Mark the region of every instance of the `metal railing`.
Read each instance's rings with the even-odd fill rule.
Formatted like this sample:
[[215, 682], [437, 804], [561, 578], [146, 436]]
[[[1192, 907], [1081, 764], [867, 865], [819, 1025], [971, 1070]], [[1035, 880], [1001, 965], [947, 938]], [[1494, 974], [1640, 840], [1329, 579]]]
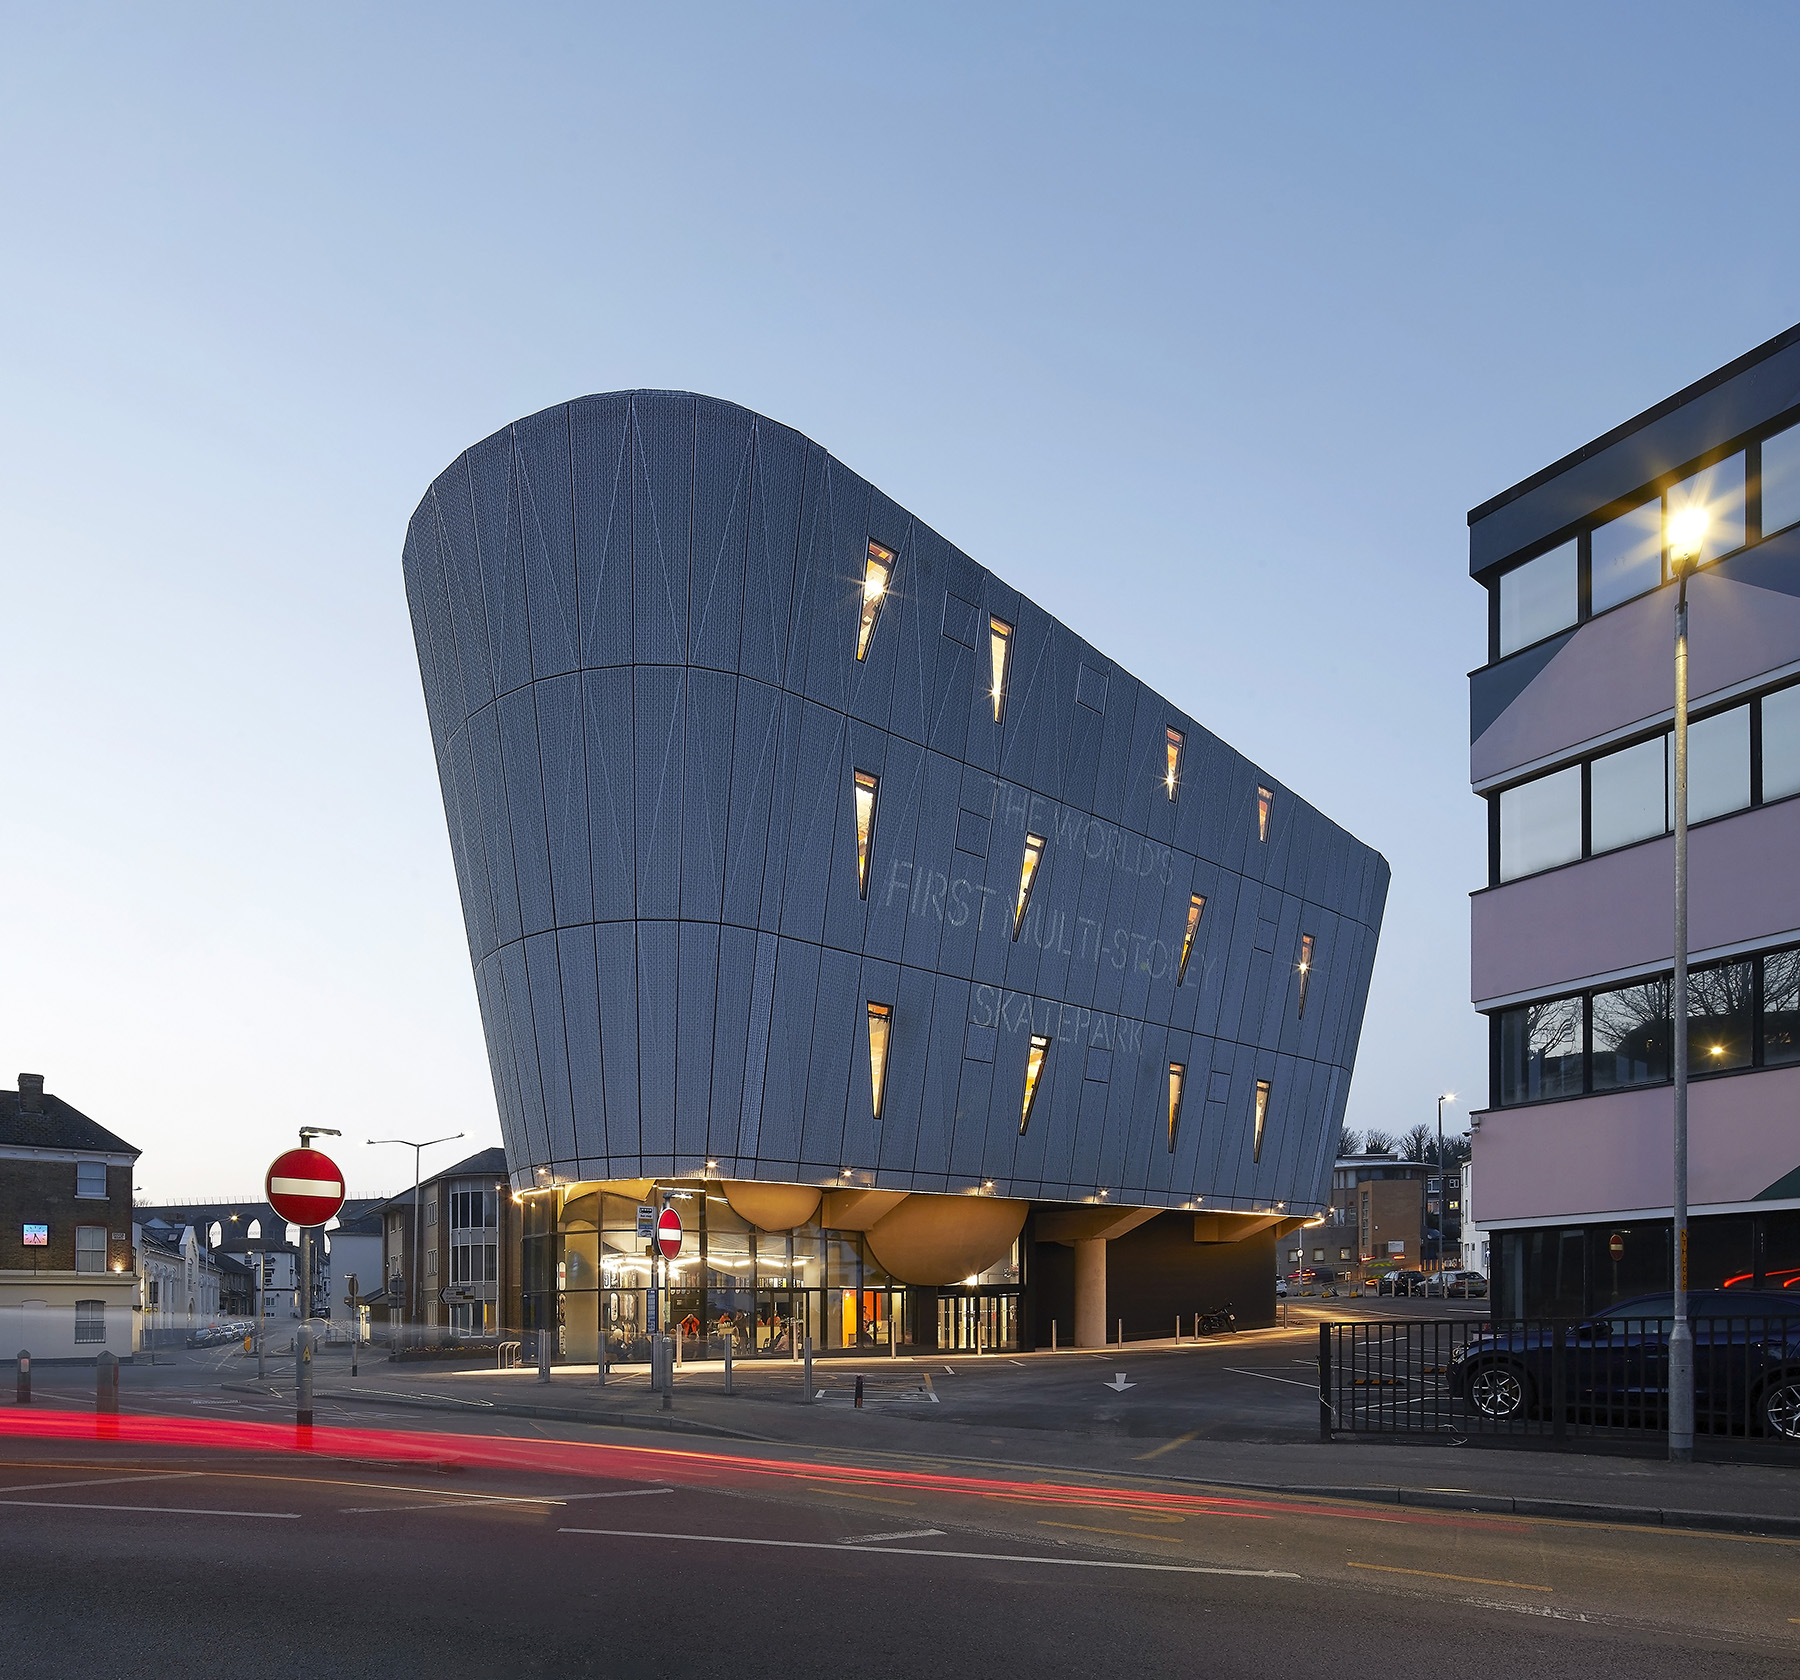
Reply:
[[[1654, 1442], [1667, 1438], [1668, 1319], [1605, 1316], [1594, 1319], [1368, 1321], [1321, 1323], [1318, 1356], [1320, 1438], [1341, 1434], [1455, 1438], [1489, 1437], [1554, 1448], [1605, 1442]], [[1713, 1447], [1800, 1460], [1800, 1319], [1754, 1315], [1694, 1319], [1697, 1433]]]

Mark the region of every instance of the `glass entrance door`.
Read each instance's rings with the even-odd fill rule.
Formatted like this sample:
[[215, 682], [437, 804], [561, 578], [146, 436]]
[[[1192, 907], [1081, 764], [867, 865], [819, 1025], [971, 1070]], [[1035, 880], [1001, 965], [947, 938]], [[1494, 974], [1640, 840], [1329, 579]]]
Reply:
[[1018, 1346], [1019, 1297], [1016, 1292], [971, 1291], [957, 1294], [941, 1294], [938, 1301], [938, 1350], [963, 1352], [1016, 1350]]

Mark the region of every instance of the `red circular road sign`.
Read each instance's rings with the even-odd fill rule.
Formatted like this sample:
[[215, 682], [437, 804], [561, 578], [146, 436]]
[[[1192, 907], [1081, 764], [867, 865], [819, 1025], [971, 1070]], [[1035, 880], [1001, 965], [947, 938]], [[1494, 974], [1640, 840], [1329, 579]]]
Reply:
[[320, 1151], [305, 1148], [289, 1150], [272, 1162], [264, 1183], [268, 1200], [276, 1215], [289, 1223], [303, 1227], [324, 1225], [340, 1211], [345, 1199], [341, 1172], [335, 1163]]
[[1625, 1240], [1623, 1234], [1615, 1231], [1609, 1238], [1609, 1253], [1612, 1260], [1616, 1261], [1622, 1258], [1625, 1250]]
[[665, 1258], [672, 1259], [679, 1254], [682, 1242], [683, 1230], [679, 1215], [673, 1207], [664, 1207], [658, 1221], [656, 1235], [657, 1242]]

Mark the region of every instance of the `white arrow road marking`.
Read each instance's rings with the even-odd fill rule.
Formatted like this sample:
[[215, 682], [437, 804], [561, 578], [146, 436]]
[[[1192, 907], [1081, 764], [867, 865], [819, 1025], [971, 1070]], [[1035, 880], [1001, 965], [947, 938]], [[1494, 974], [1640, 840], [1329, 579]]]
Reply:
[[277, 1177], [269, 1179], [270, 1192], [300, 1196], [334, 1198], [342, 1193], [342, 1181]]
[[1116, 1372], [1115, 1381], [1102, 1385], [1121, 1393], [1129, 1388], [1137, 1385], [1126, 1380], [1126, 1372]]

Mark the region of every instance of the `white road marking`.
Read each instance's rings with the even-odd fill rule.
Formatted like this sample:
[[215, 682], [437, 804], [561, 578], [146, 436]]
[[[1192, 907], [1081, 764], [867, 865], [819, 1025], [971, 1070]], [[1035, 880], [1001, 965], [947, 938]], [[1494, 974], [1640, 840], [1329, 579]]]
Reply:
[[580, 1493], [562, 1496], [565, 1503], [573, 1501], [670, 1494], [677, 1490], [672, 1487], [660, 1486], [644, 1488], [598, 1492]]
[[1239, 1368], [1224, 1368], [1232, 1374], [1241, 1374], [1303, 1387], [1317, 1391], [1317, 1382], [1301, 1382], [1297, 1380]]
[[922, 1530], [877, 1534], [846, 1538], [841, 1544], [848, 1546], [859, 1546], [879, 1542], [942, 1536], [944, 1531], [933, 1528]]
[[1253, 1578], [1297, 1580], [1303, 1578], [1296, 1573], [1284, 1571], [1048, 1557], [1007, 1554], [992, 1554], [892, 1546], [872, 1550], [860, 1545], [641, 1531], [624, 1531], [564, 1527], [559, 1533], [592, 1536], [734, 1544], [782, 1549], [851, 1550], [865, 1556], [913, 1556], [951, 1560], [984, 1561], [1140, 1571], [1182, 1573]]
[[300, 1513], [196, 1508], [178, 1508], [4, 1499], [0, 1505], [31, 1508], [49, 1508], [103, 1512], [135, 1512], [147, 1514], [263, 1518], [298, 1520]]
[[114, 1485], [126, 1483], [155, 1482], [196, 1477], [204, 1472], [167, 1472], [40, 1484], [20, 1484], [0, 1488], [0, 1494], [48, 1491], [102, 1485]]

